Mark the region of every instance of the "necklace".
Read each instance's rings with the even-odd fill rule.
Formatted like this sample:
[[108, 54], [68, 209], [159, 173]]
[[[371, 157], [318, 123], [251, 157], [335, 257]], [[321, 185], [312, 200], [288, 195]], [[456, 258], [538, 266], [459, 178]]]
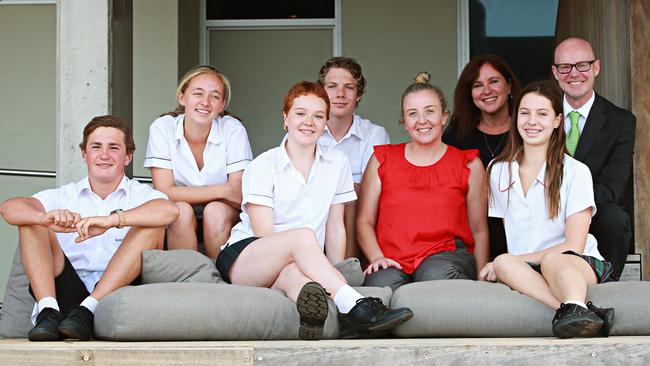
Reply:
[[485, 144], [489, 151], [491, 155], [491, 159], [495, 157], [495, 153], [498, 152], [499, 149], [504, 140], [504, 138], [506, 134], [506, 132], [502, 133], [498, 143], [494, 150], [493, 150], [488, 142], [486, 135], [487, 134], [482, 131], [481, 131]]

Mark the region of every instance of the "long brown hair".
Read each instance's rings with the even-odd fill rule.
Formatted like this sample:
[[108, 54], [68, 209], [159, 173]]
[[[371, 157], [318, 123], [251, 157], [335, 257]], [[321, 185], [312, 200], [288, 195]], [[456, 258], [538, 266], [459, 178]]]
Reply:
[[[511, 122], [508, 141], [504, 149], [487, 168], [486, 178], [489, 179], [494, 163], [499, 162], [508, 162], [509, 181], [512, 182], [512, 173], [511, 162], [516, 161], [521, 162], [524, 154], [522, 138], [518, 131], [517, 124], [517, 113], [523, 96], [530, 93], [535, 93], [548, 99], [551, 103], [555, 117], [560, 116], [563, 110], [562, 97], [562, 92], [556, 82], [548, 80], [532, 82], [521, 91], [521, 97], [517, 100]], [[563, 180], [564, 156], [566, 151], [565, 142], [565, 133], [563, 123], [554, 129], [551, 135], [546, 152], [546, 169], [544, 178], [545, 194], [548, 218], [553, 219], [558, 216], [560, 209], [560, 188]], [[488, 199], [492, 199], [493, 194], [492, 190], [499, 187], [490, 187]]]
[[507, 102], [508, 106], [509, 115], [513, 116], [515, 110], [514, 106], [514, 102], [518, 100], [520, 95], [520, 84], [514, 73], [506, 62], [500, 56], [493, 54], [485, 54], [473, 58], [464, 68], [457, 83], [454, 93], [454, 104], [451, 119], [452, 123], [458, 124], [458, 136], [461, 141], [469, 137], [480, 121], [481, 113], [478, 107], [474, 104], [472, 96], [472, 89], [474, 82], [478, 79], [481, 67], [486, 64], [490, 65], [504, 77], [505, 81], [511, 86], [510, 95]]

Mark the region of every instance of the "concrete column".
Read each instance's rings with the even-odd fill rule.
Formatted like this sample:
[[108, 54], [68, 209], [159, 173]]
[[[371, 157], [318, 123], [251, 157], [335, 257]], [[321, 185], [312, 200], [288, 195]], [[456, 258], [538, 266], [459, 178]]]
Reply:
[[[57, 103], [56, 107], [57, 139], [57, 185], [65, 184], [79, 179], [86, 175], [86, 167], [80, 156], [79, 144], [82, 139], [83, 128], [95, 115], [116, 114], [132, 124], [132, 0], [100, 0], [94, 1], [60, 0], [57, 3]], [[129, 166], [127, 174], [131, 175], [132, 168]]]

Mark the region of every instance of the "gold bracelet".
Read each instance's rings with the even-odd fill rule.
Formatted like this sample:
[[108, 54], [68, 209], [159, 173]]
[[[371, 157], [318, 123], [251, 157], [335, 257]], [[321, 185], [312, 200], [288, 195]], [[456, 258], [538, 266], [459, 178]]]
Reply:
[[118, 224], [116, 227], [116, 228], [121, 229], [127, 226], [126, 216], [123, 210], [121, 209], [117, 209], [113, 211], [110, 214], [116, 213], [118, 216], [119, 223]]

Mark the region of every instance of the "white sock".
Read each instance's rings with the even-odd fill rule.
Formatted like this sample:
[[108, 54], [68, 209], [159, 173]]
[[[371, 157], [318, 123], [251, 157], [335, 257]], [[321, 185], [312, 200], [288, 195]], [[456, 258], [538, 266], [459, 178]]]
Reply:
[[98, 300], [97, 300], [91, 296], [89, 296], [85, 299], [84, 299], [80, 305], [85, 307], [89, 310], [94, 314], [97, 306], [98, 304]]
[[586, 309], [587, 307], [587, 305], [583, 302], [575, 300], [568, 300], [570, 301], [565, 301], [565, 303], [570, 304], [568, 303], [578, 305]]
[[344, 285], [344, 286], [340, 288], [333, 299], [338, 309], [339, 313], [346, 314], [356, 305], [358, 299], [364, 298], [361, 294], [348, 285]]
[[60, 309], [57, 300], [53, 297], [45, 297], [38, 301], [38, 309], [39, 313], [44, 309], [49, 307], [58, 311], [60, 311]]

